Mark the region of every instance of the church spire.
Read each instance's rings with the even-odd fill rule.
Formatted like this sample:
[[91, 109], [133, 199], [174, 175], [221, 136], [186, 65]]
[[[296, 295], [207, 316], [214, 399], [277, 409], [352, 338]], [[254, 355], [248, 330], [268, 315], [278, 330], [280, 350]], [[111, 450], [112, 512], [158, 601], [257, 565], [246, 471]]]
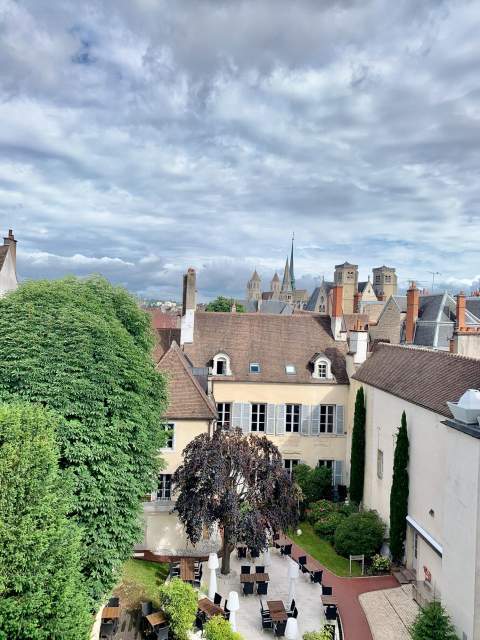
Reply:
[[292, 290], [295, 290], [295, 286], [294, 265], [294, 234], [293, 232], [292, 239], [291, 250], [290, 265], [289, 269], [290, 273], [290, 281]]
[[283, 292], [292, 290], [291, 279], [289, 261], [288, 257], [287, 257], [285, 266], [283, 279], [281, 291]]

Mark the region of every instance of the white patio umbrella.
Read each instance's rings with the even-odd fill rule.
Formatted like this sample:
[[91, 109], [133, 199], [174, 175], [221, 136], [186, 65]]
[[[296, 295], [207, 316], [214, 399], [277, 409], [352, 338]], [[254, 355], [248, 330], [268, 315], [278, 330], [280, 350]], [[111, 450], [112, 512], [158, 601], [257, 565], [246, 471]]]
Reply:
[[289, 640], [296, 640], [298, 636], [298, 624], [296, 619], [294, 618], [288, 618], [287, 623], [285, 630], [285, 637]]
[[217, 583], [216, 570], [219, 566], [219, 561], [218, 557], [216, 553], [210, 553], [208, 561], [207, 566], [210, 571], [208, 596], [210, 600], [214, 601], [214, 596], [217, 590]]
[[289, 559], [288, 573], [289, 583], [289, 590], [288, 603], [291, 603], [295, 596], [295, 591], [296, 581], [299, 576], [299, 568], [297, 564], [293, 560]]
[[271, 561], [271, 558], [269, 549], [268, 547], [264, 550], [263, 555], [263, 563], [266, 568], [267, 568], [272, 565]]
[[236, 612], [240, 609], [239, 602], [239, 597], [237, 591], [230, 591], [228, 597], [227, 603], [227, 607], [230, 611], [230, 623], [233, 631], [235, 632], [237, 631], [236, 618]]

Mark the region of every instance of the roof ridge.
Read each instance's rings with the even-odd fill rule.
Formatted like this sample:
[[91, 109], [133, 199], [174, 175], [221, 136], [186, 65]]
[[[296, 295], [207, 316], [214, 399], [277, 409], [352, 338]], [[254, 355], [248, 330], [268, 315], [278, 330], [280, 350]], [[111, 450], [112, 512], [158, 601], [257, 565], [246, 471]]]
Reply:
[[479, 358], [473, 358], [473, 357], [462, 354], [455, 353], [438, 349], [433, 349], [425, 346], [419, 345], [395, 344], [383, 342], [377, 342], [374, 348], [374, 352], [378, 348], [388, 347], [393, 348], [416, 351], [423, 351], [428, 353], [437, 354], [444, 356], [467, 360], [473, 362], [479, 362]]
[[190, 367], [187, 362], [185, 355], [175, 340], [172, 340], [171, 345], [159, 361], [156, 366], [157, 369], [161, 363], [170, 351], [176, 354], [184, 369], [209, 410], [213, 412], [214, 416], [217, 414], [217, 410], [212, 401], [201, 386], [196, 378], [193, 374]]

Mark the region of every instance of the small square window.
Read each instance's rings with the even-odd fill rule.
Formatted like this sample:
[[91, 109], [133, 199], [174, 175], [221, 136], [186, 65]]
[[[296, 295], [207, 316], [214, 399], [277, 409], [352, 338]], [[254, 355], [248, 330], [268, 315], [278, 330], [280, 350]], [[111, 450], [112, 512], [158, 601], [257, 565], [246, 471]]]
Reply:
[[288, 375], [292, 375], [296, 374], [296, 369], [295, 365], [291, 364], [287, 364], [285, 367], [285, 370]]
[[167, 439], [163, 448], [173, 450], [174, 446], [174, 438], [175, 424], [173, 423], [169, 423], [163, 425], [164, 430], [168, 433]]
[[250, 363], [250, 373], [260, 373], [261, 369], [260, 364], [258, 363]]

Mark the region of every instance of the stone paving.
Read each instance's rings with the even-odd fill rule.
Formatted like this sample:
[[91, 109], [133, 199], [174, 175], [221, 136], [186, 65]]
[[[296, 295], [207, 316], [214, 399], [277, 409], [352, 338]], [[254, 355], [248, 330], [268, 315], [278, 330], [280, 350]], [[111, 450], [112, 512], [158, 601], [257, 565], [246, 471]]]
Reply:
[[419, 610], [418, 605], [412, 600], [412, 588], [410, 584], [395, 588], [361, 594], [359, 599], [368, 621], [372, 634], [373, 640], [407, 640], [411, 638], [408, 629], [412, 624]]

